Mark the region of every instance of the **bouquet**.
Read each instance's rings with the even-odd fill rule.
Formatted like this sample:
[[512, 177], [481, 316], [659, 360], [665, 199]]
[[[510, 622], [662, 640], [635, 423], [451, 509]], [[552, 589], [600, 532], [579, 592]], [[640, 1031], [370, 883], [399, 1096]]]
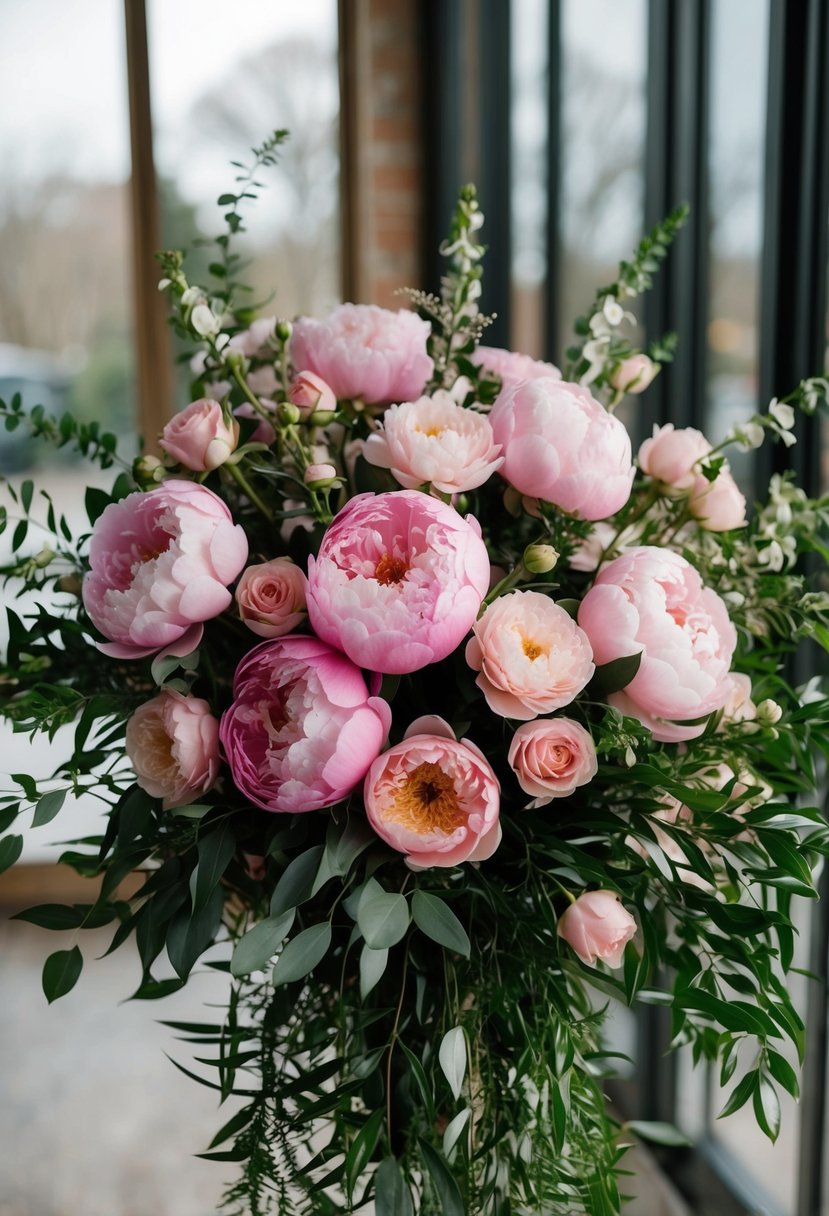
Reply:
[[[332, 1213], [374, 1207], [379, 1216], [619, 1212], [622, 1151], [636, 1133], [676, 1143], [681, 1134], [663, 1125], [618, 1124], [604, 1091], [616, 1061], [601, 1037], [607, 1001], [669, 1007], [675, 1044], [718, 1066], [730, 1113], [748, 1102], [771, 1140], [779, 1133], [779, 1088], [796, 1096], [803, 1029], [784, 980], [793, 961], [795, 901], [811, 897], [829, 835], [813, 796], [828, 747], [829, 704], [817, 679], [795, 688], [791, 659], [798, 645], [829, 648], [825, 537], [829, 500], [810, 501], [786, 474], [772, 477], [766, 499], [749, 512], [727, 462], [727, 449], [793, 442], [796, 413], [827, 404], [829, 382], [813, 378], [714, 444], [697, 430], [660, 426], [635, 454], [615, 407], [645, 390], [672, 352], [670, 338], [634, 350], [631, 302], [648, 288], [684, 213], [660, 224], [578, 322], [565, 369], [481, 344], [482, 215], [471, 186], [461, 193], [442, 252], [447, 266], [437, 295], [409, 292], [411, 310], [342, 304], [323, 320], [255, 315], [240, 284], [242, 208], [285, 135], [277, 131], [238, 175], [206, 287], [190, 283], [181, 252], [161, 254], [162, 286], [195, 375], [192, 401], [163, 428], [161, 452], [122, 466], [110, 491], [87, 491], [90, 533], [74, 537], [45, 491], [9, 487], [16, 523], [6, 585], [41, 598], [25, 619], [11, 608], [1, 711], [24, 735], [74, 724], [74, 753], [48, 783], [20, 774], [0, 801], [0, 867], [20, 856], [16, 819], [53, 820], [69, 792], [105, 805], [103, 834], [71, 844], [60, 861], [101, 880], [95, 904], [30, 908], [23, 920], [75, 930], [113, 924], [112, 950], [134, 937], [144, 971], [135, 999], [163, 998], [202, 965], [230, 973], [225, 1016], [172, 1026], [199, 1051], [193, 1074], [233, 1110], [204, 1155], [234, 1165], [225, 1205], [233, 1213]], [[5, 423], [117, 469], [114, 437], [14, 401], [0, 404]], [[50, 1002], [73, 988], [83, 964], [76, 944], [47, 958], [42, 983]], [[39, 552], [26, 549], [35, 521], [49, 536]], [[129, 899], [118, 888], [136, 870], [144, 883]]]

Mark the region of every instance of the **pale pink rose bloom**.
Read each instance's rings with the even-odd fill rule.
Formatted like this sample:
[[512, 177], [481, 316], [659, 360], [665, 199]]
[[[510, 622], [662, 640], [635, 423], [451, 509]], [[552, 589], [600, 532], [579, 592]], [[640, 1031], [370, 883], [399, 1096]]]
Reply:
[[594, 966], [599, 959], [613, 969], [621, 966], [625, 947], [636, 933], [636, 922], [629, 912], [622, 906], [619, 894], [608, 890], [584, 892], [559, 918], [557, 932], [571, 947], [580, 959], [588, 965]]
[[752, 697], [752, 685], [750, 677], [744, 673], [730, 672], [728, 679], [728, 694], [723, 706], [723, 723], [737, 723], [754, 721], [757, 716], [757, 709]]
[[251, 565], [245, 569], [236, 589], [235, 597], [242, 621], [256, 634], [264, 638], [275, 638], [287, 634], [301, 624], [306, 615], [306, 596], [307, 580], [302, 570], [287, 557], [280, 557], [264, 563]]
[[158, 696], [137, 708], [127, 723], [125, 749], [136, 775], [139, 786], [153, 797], [162, 799], [164, 808], [183, 806], [202, 795], [214, 785], [219, 772], [219, 723], [212, 715], [207, 701], [165, 688]]
[[746, 499], [738, 487], [726, 464], [721, 469], [715, 480], [711, 483], [701, 474], [697, 478], [688, 503], [689, 509], [705, 530], [716, 532], [721, 532], [743, 527], [746, 523]]
[[379, 756], [370, 767], [364, 783], [364, 801], [369, 822], [375, 831], [391, 847], [405, 854], [407, 864], [417, 870], [433, 867], [451, 867], [465, 862], [486, 860], [494, 853], [502, 837], [499, 819], [500, 787], [495, 773], [480, 749], [468, 739], [457, 741], [446, 721], [431, 715], [411, 724], [403, 741]]
[[542, 499], [584, 519], [598, 520], [616, 513], [629, 499], [634, 474], [629, 436], [623, 424], [600, 405], [583, 386], [549, 378], [507, 385], [500, 393], [489, 416], [496, 442], [502, 445], [505, 460], [500, 474], [523, 495]]
[[237, 422], [226, 423], [220, 402], [209, 398], [204, 398], [193, 402], [173, 417], [164, 427], [159, 444], [169, 456], [188, 469], [202, 472], [214, 469], [224, 463], [237, 447], [239, 435], [239, 426]]
[[299, 409], [303, 417], [308, 417], [317, 412], [335, 412], [337, 408], [336, 396], [326, 381], [311, 371], [297, 371], [288, 391], [288, 400]]
[[193, 651], [201, 639], [203, 622], [221, 614], [233, 601], [227, 586], [235, 580], [247, 560], [248, 544], [242, 526], [234, 525], [229, 509], [213, 491], [189, 481], [171, 479], [144, 493], [138, 492], [107, 506], [94, 525], [89, 551], [90, 569], [83, 583], [83, 602], [93, 624], [111, 642], [95, 644], [104, 653], [117, 658], [141, 658], [163, 649], [180, 656]]
[[266, 346], [274, 334], [277, 321], [276, 316], [268, 316], [255, 319], [247, 329], [240, 331], [231, 338], [228, 344], [230, 348], [239, 352], [249, 358], [255, 356], [262, 348]]
[[705, 725], [678, 725], [677, 721], [703, 718], [724, 705], [730, 693], [729, 668], [738, 637], [722, 600], [712, 589], [704, 587], [697, 571], [683, 557], [671, 551], [649, 546], [635, 548], [605, 565], [579, 607], [578, 620], [590, 639], [596, 663], [600, 666], [622, 657], [642, 653], [640, 666], [632, 681], [622, 690], [607, 697], [610, 704], [643, 723], [658, 741], [677, 742], [698, 737]]
[[476, 622], [465, 652], [468, 664], [480, 673], [476, 680], [493, 712], [509, 718], [527, 720], [569, 705], [589, 682], [595, 670], [590, 643], [587, 636], [566, 611], [541, 592], [515, 590], [496, 599]]
[[610, 379], [611, 386], [621, 392], [633, 394], [640, 394], [650, 385], [660, 369], [659, 364], [655, 363], [644, 353], [639, 353], [631, 356], [621, 362], [613, 373]]
[[380, 429], [372, 433], [365, 443], [363, 455], [370, 464], [390, 470], [397, 481], [407, 489], [415, 489], [426, 482], [445, 494], [464, 492], [481, 486], [503, 463], [499, 446], [495, 443], [490, 422], [484, 415], [456, 404], [450, 394], [439, 390], [433, 396], [390, 406], [385, 412]]
[[508, 751], [508, 761], [523, 791], [535, 799], [529, 806], [536, 808], [546, 805], [555, 798], [569, 796], [579, 787], [590, 782], [598, 771], [595, 746], [589, 732], [577, 722], [562, 716], [522, 724], [516, 731]]
[[694, 428], [675, 428], [673, 424], [669, 423], [661, 427], [655, 425], [652, 437], [641, 445], [638, 456], [639, 465], [642, 471], [666, 487], [679, 492], [693, 489], [701, 475], [697, 466], [711, 451], [711, 444], [701, 432]]
[[433, 370], [433, 361], [425, 349], [431, 327], [412, 312], [403, 310], [395, 312], [374, 306], [347, 303], [337, 306], [325, 321], [304, 317], [295, 322], [291, 343], [293, 365], [322, 377], [338, 399], [361, 399], [369, 404], [412, 400], [420, 396]]
[[527, 380], [546, 378], [561, 379], [561, 371], [551, 363], [536, 360], [526, 355], [502, 349], [479, 345], [470, 357], [472, 362], [499, 377], [502, 382], [502, 388]]
[[258, 645], [241, 660], [234, 677], [233, 702], [221, 719], [220, 733], [222, 745], [237, 788], [255, 805], [272, 812], [304, 812], [327, 808], [347, 796], [361, 781], [383, 745], [391, 723], [391, 712], [385, 700], [370, 695], [363, 674], [340, 652], [313, 637], [290, 635]]
[[308, 608], [311, 625], [319, 637], [344, 651], [360, 668], [393, 674], [412, 672], [448, 656], [459, 644], [475, 620], [489, 583], [490, 563], [477, 521], [472, 516], [462, 517], [450, 505], [417, 491], [408, 490], [356, 496], [339, 512], [325, 534], [317, 557], [308, 558]]

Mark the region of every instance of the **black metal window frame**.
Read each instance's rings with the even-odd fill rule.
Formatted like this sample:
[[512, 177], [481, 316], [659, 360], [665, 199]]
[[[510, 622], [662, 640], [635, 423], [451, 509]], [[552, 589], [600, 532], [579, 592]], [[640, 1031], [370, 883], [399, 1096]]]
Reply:
[[[822, 373], [825, 358], [829, 245], [829, 3], [825, 0], [770, 0], [759, 337], [758, 409], [787, 392], [802, 378]], [[691, 217], [645, 305], [645, 326], [650, 335], [675, 330], [679, 339], [677, 357], [640, 402], [640, 425], [648, 432], [653, 422], [704, 426], [706, 398], [710, 191], [708, 157], [712, 13], [718, 0], [648, 0], [645, 183], [645, 223], [648, 228], [682, 201], [691, 203]], [[424, 232], [424, 280], [435, 283], [440, 269], [428, 252], [436, 247], [459, 185], [474, 176], [487, 218], [489, 249], [483, 308], [499, 314], [489, 340], [508, 345], [510, 298], [510, 0], [426, 0], [421, 9], [427, 107], [426, 136], [434, 168]], [[809, 943], [809, 967], [816, 979], [809, 985], [806, 1053], [799, 1126], [796, 1216], [826, 1216], [829, 1170], [826, 1158], [828, 1059], [827, 982], [829, 978], [829, 873], [823, 873], [821, 901], [814, 908]], [[775, 1211], [723, 1143], [707, 1132], [693, 1150], [663, 1150], [659, 1154], [662, 1165], [697, 1212], [733, 1216]], [[548, 0], [548, 132], [546, 301], [542, 327], [549, 360], [556, 356], [561, 174], [567, 172], [561, 153], [562, 0]], [[637, 1017], [637, 1076], [613, 1092], [627, 1116], [676, 1122], [678, 1096], [675, 1058], [666, 1056], [671, 1030], [664, 1009], [644, 1008]], [[797, 446], [760, 456], [759, 475], [792, 468], [809, 493], [820, 493], [820, 420], [800, 418]]]

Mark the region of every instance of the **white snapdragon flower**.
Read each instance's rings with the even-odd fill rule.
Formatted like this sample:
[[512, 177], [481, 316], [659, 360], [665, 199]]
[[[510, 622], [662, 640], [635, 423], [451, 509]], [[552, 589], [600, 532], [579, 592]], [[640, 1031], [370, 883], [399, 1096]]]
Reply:
[[787, 430], [791, 430], [795, 422], [795, 413], [793, 408], [789, 405], [781, 402], [774, 398], [769, 405], [769, 414], [780, 429]]
[[764, 438], [764, 431], [762, 426], [758, 423], [750, 421], [740, 426], [735, 426], [726, 437], [726, 442], [733, 442], [743, 451], [750, 451], [758, 448], [762, 445]]
[[211, 337], [219, 334], [221, 330], [221, 318], [217, 317], [207, 303], [199, 303], [193, 308], [189, 318], [192, 329], [201, 337]]

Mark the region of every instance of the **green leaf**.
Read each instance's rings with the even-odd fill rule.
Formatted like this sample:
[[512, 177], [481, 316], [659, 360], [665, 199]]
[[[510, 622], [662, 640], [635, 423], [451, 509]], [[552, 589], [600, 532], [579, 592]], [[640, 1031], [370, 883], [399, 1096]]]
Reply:
[[23, 839], [22, 835], [10, 835], [0, 839], [0, 874], [16, 863], [22, 853], [23, 843]]
[[786, 1059], [777, 1052], [769, 1050], [767, 1059], [769, 1072], [787, 1091], [796, 1101], [799, 1097], [799, 1081], [795, 1071]]
[[47, 999], [50, 1004], [68, 993], [76, 984], [83, 968], [83, 958], [79, 948], [75, 946], [70, 949], [53, 953], [47, 958], [43, 968], [42, 979], [42, 987]]
[[439, 1153], [425, 1140], [420, 1139], [418, 1142], [422, 1159], [434, 1186], [443, 1216], [465, 1216], [465, 1206], [456, 1182], [446, 1163]]
[[278, 881], [271, 900], [270, 911], [271, 916], [277, 916], [292, 908], [296, 907], [310, 897], [316, 874], [324, 849], [324, 845], [317, 845], [307, 850], [294, 859], [286, 868]]
[[292, 928], [295, 917], [295, 909], [291, 909], [277, 917], [271, 916], [255, 925], [239, 940], [235, 947], [231, 961], [231, 974], [238, 978], [265, 967], [277, 952]]
[[65, 800], [68, 791], [65, 789], [48, 792], [39, 799], [36, 806], [32, 824], [33, 828], [47, 823], [54, 819], [61, 809]]
[[110, 906], [77, 905], [43, 904], [22, 911], [11, 918], [33, 924], [46, 929], [58, 931], [85, 928], [99, 928], [112, 922], [116, 915], [116, 910]]
[[23, 481], [20, 490], [20, 497], [22, 506], [25, 513], [28, 514], [30, 510], [34, 491], [34, 483], [30, 478]]
[[597, 667], [594, 675], [588, 687], [590, 695], [595, 698], [603, 698], [626, 687], [633, 680], [639, 669], [642, 657], [642, 651], [633, 655], [624, 656]]
[[758, 1083], [759, 1075], [758, 1070], [753, 1070], [746, 1074], [735, 1088], [717, 1118], [723, 1118], [732, 1114], [743, 1106], [753, 1094]]
[[182, 907], [170, 922], [166, 939], [167, 954], [173, 967], [180, 979], [186, 979], [196, 961], [213, 941], [220, 926], [224, 904], [223, 892], [216, 887], [205, 905], [196, 912], [191, 912], [188, 906]]
[[359, 1181], [367, 1164], [370, 1160], [376, 1146], [385, 1117], [385, 1110], [381, 1106], [372, 1113], [358, 1133], [346, 1154], [345, 1163], [345, 1174], [348, 1193], [352, 1195], [355, 1187]]
[[418, 928], [428, 937], [448, 949], [460, 954], [467, 959], [470, 955], [470, 940], [460, 921], [445, 902], [437, 896], [416, 889], [412, 899], [412, 917]]
[[443, 1139], [443, 1149], [444, 1155], [448, 1158], [461, 1136], [471, 1115], [471, 1109], [468, 1107], [464, 1109], [449, 1122], [444, 1132]]
[[393, 946], [404, 937], [409, 925], [409, 908], [404, 895], [387, 893], [376, 880], [372, 879], [366, 883], [360, 898], [357, 910], [357, 923], [368, 945], [377, 950]]
[[218, 830], [205, 833], [200, 838], [197, 845], [198, 861], [190, 879], [193, 909], [194, 915], [204, 908], [217, 886], [234, 855], [236, 846], [235, 834], [230, 822], [225, 820]]
[[626, 1129], [643, 1139], [657, 1144], [674, 1147], [685, 1146], [690, 1146], [692, 1142], [678, 1129], [673, 1125], [665, 1122], [643, 1121], [629, 1121], [624, 1125]]
[[110, 495], [98, 488], [90, 486], [86, 488], [85, 497], [85, 505], [90, 524], [94, 525], [97, 520], [111, 501]]
[[388, 958], [388, 948], [374, 949], [365, 944], [361, 952], [359, 965], [360, 979], [360, 994], [362, 1001], [366, 998], [382, 977], [386, 969]]
[[461, 1027], [454, 1027], [445, 1034], [441, 1042], [438, 1056], [440, 1065], [456, 1100], [460, 1097], [467, 1066], [467, 1050], [464, 1032]]
[[277, 986], [303, 978], [314, 969], [329, 949], [332, 937], [331, 924], [326, 921], [305, 929], [287, 943], [276, 963], [273, 972], [273, 984]]
[[171, 808], [168, 814], [177, 817], [196, 820], [200, 820], [213, 808], [207, 804], [191, 804], [186, 806]]
[[374, 1175], [375, 1189], [375, 1206], [376, 1216], [415, 1216], [410, 1192], [397, 1160], [393, 1157], [387, 1157], [379, 1165]]
[[760, 1075], [758, 1084], [753, 1095], [753, 1106], [756, 1119], [761, 1129], [772, 1142], [776, 1142], [779, 1135], [781, 1123], [781, 1115], [779, 1101], [773, 1085], [765, 1076]]

